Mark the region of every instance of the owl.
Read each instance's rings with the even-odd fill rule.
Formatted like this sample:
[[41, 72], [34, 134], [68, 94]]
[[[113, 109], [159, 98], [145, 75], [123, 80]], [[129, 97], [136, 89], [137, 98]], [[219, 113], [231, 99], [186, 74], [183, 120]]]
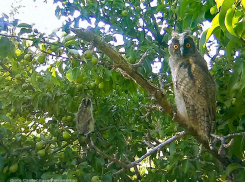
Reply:
[[170, 52], [169, 64], [172, 76], [175, 97], [175, 101], [177, 108], [178, 113], [182, 115], [185, 119], [187, 125], [195, 130], [200, 137], [204, 140], [208, 141], [211, 150], [212, 148], [212, 142], [210, 134], [214, 133], [215, 115], [215, 105], [216, 101], [215, 96], [216, 89], [215, 86], [215, 82], [209, 72], [206, 61], [204, 59], [198, 51], [192, 38], [187, 31], [181, 34], [175, 33], [172, 34], [172, 40], [169, 46], [169, 54]]
[[91, 132], [94, 131], [94, 125], [95, 123], [93, 118], [92, 107], [92, 103], [90, 99], [88, 98], [83, 98], [78, 109], [78, 111], [76, 121], [76, 125], [78, 133], [78, 134], [82, 134], [87, 135]]

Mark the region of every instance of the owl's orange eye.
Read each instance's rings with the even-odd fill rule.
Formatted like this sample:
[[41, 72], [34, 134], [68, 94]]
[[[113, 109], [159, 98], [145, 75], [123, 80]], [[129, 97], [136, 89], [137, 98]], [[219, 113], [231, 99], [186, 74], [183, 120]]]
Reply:
[[186, 45], [187, 48], [190, 48], [191, 46], [190, 42], [189, 44], [188, 42]]
[[179, 46], [176, 44], [174, 45], [174, 49], [178, 49]]

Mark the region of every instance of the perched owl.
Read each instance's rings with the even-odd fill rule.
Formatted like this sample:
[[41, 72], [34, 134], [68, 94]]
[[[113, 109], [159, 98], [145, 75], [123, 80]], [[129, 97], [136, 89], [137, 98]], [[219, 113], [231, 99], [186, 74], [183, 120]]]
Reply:
[[78, 109], [76, 126], [77, 128], [78, 134], [82, 134], [86, 135], [93, 131], [94, 131], [94, 125], [95, 123], [93, 118], [92, 107], [92, 103], [90, 99], [88, 98], [83, 98]]
[[216, 103], [215, 94], [215, 84], [214, 80], [210, 74], [208, 70], [207, 63], [198, 51], [193, 40], [187, 31], [181, 34], [173, 33], [172, 41], [169, 47], [169, 51], [170, 55], [169, 62], [170, 67], [174, 86], [175, 100], [177, 107], [178, 112], [186, 119], [187, 125], [192, 127], [203, 139], [208, 141], [211, 149], [212, 149], [212, 142], [210, 134], [214, 132], [215, 114], [215, 101]]

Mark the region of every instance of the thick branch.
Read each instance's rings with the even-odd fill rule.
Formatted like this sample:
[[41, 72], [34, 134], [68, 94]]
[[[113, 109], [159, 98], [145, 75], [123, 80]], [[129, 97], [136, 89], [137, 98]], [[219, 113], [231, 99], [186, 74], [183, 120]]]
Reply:
[[187, 125], [183, 117], [178, 113], [176, 113], [172, 106], [168, 103], [167, 99], [164, 92], [160, 89], [152, 84], [147, 80], [139, 73], [136, 70], [132, 65], [128, 64], [126, 60], [120, 55], [120, 53], [112, 48], [112, 46], [107, 43], [100, 37], [94, 34], [93, 30], [89, 29], [76, 29], [72, 28], [71, 31], [72, 31], [80, 38], [85, 41], [91, 42], [95, 46], [108, 56], [114, 63], [114, 66], [119, 68], [121, 69], [128, 75], [137, 83], [151, 95], [154, 96], [159, 105], [164, 109], [164, 112], [168, 114], [172, 117], [174, 117], [174, 120], [179, 123], [182, 127], [184, 127], [187, 132], [195, 137], [199, 142], [203, 144], [210, 154], [211, 153], [216, 158], [225, 166], [226, 166], [230, 163], [231, 163], [228, 158], [223, 158], [219, 155], [217, 151], [213, 150], [210, 150], [208, 143], [208, 141], [199, 136], [198, 135], [197, 131]]

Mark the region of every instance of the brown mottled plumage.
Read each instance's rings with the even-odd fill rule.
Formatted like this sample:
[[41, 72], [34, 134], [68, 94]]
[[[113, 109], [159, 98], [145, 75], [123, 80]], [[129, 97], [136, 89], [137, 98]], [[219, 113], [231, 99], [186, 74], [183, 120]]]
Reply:
[[90, 99], [88, 98], [83, 98], [78, 109], [77, 118], [76, 126], [77, 128], [78, 134], [82, 134], [86, 135], [91, 132], [94, 131], [94, 125], [95, 123], [93, 118], [92, 107], [92, 103]]
[[175, 100], [177, 107], [178, 112], [184, 117], [188, 125], [192, 127], [203, 139], [208, 141], [211, 149], [212, 149], [212, 145], [211, 138], [210, 134], [214, 132], [215, 114], [215, 90], [216, 92], [214, 79], [213, 79], [208, 70], [207, 63], [197, 50], [194, 42], [190, 35], [186, 32], [180, 34], [174, 33], [172, 38], [172, 42], [169, 47], [170, 56], [169, 61], [172, 77], [173, 85], [174, 83]]

